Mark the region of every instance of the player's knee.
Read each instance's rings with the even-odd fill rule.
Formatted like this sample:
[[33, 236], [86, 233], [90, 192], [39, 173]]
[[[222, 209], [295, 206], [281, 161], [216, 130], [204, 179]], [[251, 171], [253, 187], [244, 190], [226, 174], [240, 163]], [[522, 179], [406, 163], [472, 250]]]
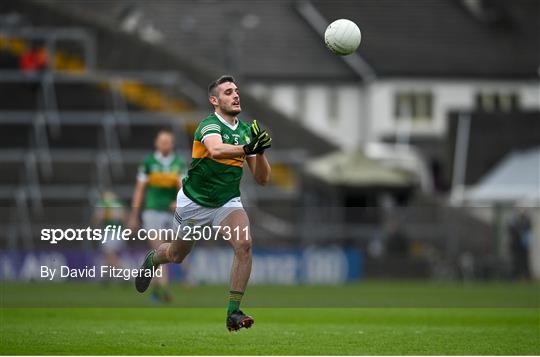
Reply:
[[252, 252], [252, 243], [251, 239], [242, 239], [244, 240], [240, 240], [236, 243], [235, 248], [236, 254], [242, 257], [250, 257]]

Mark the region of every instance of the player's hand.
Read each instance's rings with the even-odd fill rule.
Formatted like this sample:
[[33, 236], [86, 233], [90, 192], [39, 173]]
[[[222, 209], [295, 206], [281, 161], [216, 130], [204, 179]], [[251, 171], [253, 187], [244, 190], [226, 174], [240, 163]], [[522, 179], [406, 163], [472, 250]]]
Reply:
[[248, 144], [244, 145], [243, 148], [246, 155], [261, 154], [267, 149], [271, 147], [272, 139], [266, 131], [262, 131]]
[[[252, 138], [256, 139], [258, 137], [262, 135], [260, 134], [266, 133], [266, 130], [262, 130], [257, 121], [258, 120], [253, 120], [253, 121], [250, 128], [252, 136]], [[264, 153], [264, 150], [271, 147], [271, 143], [272, 139], [268, 134], [264, 140], [263, 138], [263, 142], [262, 144], [266, 147], [259, 152], [256, 154], [260, 154]]]
[[252, 138], [254, 138], [258, 137], [263, 130], [260, 127], [256, 120], [253, 120], [253, 121], [250, 128], [252, 136]]
[[261, 148], [257, 154], [262, 155], [266, 149], [268, 149], [271, 147], [272, 139], [269, 134], [265, 131], [264, 131], [259, 134], [259, 139]]

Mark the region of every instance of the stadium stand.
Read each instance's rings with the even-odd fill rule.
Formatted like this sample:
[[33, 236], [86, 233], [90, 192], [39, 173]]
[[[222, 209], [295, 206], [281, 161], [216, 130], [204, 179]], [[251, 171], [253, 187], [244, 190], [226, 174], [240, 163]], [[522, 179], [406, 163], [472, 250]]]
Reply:
[[[483, 15], [475, 15], [460, 1], [449, 0], [437, 1], [416, 0], [400, 3], [390, 0], [342, 1], [317, 0], [310, 2], [328, 20], [338, 18], [346, 12], [351, 20], [361, 24], [364, 32], [371, 34], [362, 41], [362, 54], [379, 76], [435, 76], [439, 78], [460, 76], [481, 78], [485, 77], [530, 78], [536, 76], [540, 50], [537, 35], [540, 25], [538, 20], [539, 4], [533, 0], [523, 0], [508, 2], [493, 2]], [[160, 1], [149, 3], [116, 2], [113, 6], [107, 0], [95, 0], [89, 3], [83, 0], [62, 3], [62, 7], [109, 25], [118, 27], [126, 11], [136, 7], [145, 23], [151, 23], [161, 31], [169, 47], [179, 55], [185, 55], [188, 48], [191, 55], [203, 58], [227, 69], [227, 59], [216, 55], [214, 49], [224, 43], [230, 30], [230, 22], [223, 20], [223, 11], [236, 23], [245, 22], [246, 29], [236, 41], [242, 57], [238, 69], [246, 79], [337, 79], [354, 77], [354, 72], [336, 57], [320, 55], [327, 50], [319, 45], [320, 37], [298, 19], [303, 19], [298, 9], [306, 2], [298, 1], [281, 1], [279, 7], [267, 2], [246, 8], [244, 1], [235, 0], [208, 6], [202, 1]], [[286, 30], [275, 32], [276, 20]], [[515, 53], [512, 57], [498, 55], [509, 51]], [[219, 34], [214, 36], [197, 35], [197, 32]], [[316, 62], [304, 61], [306, 57], [318, 58]], [[58, 1], [46, 0], [51, 5], [58, 5]], [[261, 38], [266, 39], [261, 47]]]
[[[417, 0], [404, 2], [388, 0], [346, 1], [313, 0], [313, 4], [326, 18], [331, 19], [343, 13], [347, 13], [351, 20], [361, 23], [364, 31], [373, 34], [362, 41], [362, 53], [368, 63], [373, 66], [378, 76], [385, 77], [397, 76], [404, 77], [416, 76], [442, 78], [537, 78], [537, 67], [540, 60], [540, 46], [538, 39], [540, 4], [533, 0], [521, 0], [509, 2], [494, 1], [483, 3], [491, 4], [489, 18], [476, 18], [461, 1], [446, 0], [440, 1]], [[501, 56], [500, 53], [513, 53], [513, 56]], [[502, 22], [505, 26], [496, 26]]]

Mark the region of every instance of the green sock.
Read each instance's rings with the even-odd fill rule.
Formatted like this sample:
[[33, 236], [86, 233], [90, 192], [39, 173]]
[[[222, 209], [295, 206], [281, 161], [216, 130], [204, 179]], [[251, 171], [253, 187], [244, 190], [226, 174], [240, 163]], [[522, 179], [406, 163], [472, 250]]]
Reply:
[[239, 310], [240, 304], [242, 298], [244, 293], [242, 292], [236, 291], [232, 291], [232, 289], [229, 293], [229, 300], [227, 312], [227, 315], [229, 315], [235, 311]]

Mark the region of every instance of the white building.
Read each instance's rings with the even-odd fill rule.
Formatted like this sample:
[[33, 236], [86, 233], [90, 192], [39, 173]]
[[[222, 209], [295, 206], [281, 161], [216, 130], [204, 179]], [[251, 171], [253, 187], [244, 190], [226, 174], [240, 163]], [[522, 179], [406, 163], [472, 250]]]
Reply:
[[346, 150], [355, 149], [367, 142], [378, 141], [391, 136], [407, 140], [407, 136], [429, 136], [442, 139], [446, 132], [446, 122], [448, 111], [457, 110], [467, 111], [476, 109], [493, 110], [498, 107], [502, 110], [540, 110], [540, 81], [533, 79], [512, 80], [494, 79], [477, 80], [473, 78], [453, 79], [421, 78], [384, 78], [365, 84], [340, 83], [329, 85], [323, 82], [314, 84], [279, 83], [275, 84], [253, 83], [249, 86], [250, 91], [259, 98], [269, 98], [273, 106], [291, 118], [300, 122], [306, 127], [331, 141]]

